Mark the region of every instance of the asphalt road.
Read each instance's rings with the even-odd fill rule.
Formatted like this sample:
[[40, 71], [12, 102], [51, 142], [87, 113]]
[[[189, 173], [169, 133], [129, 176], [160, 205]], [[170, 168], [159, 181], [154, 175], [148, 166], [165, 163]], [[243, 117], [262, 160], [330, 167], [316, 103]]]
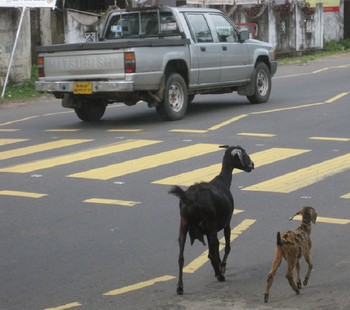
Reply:
[[[2, 105], [0, 109], [0, 282], [0, 309], [12, 310], [35, 309], [241, 309], [350, 309], [350, 186], [350, 58], [347, 54], [302, 64], [281, 65], [273, 81], [273, 88], [269, 102], [261, 105], [250, 105], [245, 98], [233, 94], [196, 97], [185, 118], [177, 122], [159, 122], [155, 111], [142, 104], [132, 107], [117, 104], [109, 107], [101, 121], [96, 123], [82, 123], [72, 111], [61, 108], [59, 100], [50, 98]], [[210, 264], [205, 257], [206, 248], [197, 241], [191, 248], [188, 243], [185, 250], [184, 296], [176, 296], [179, 212], [177, 199], [167, 193], [171, 183], [184, 187], [195, 182], [215, 176], [219, 171], [223, 153], [220, 144], [241, 145], [251, 156], [257, 168], [250, 173], [234, 174], [232, 188], [236, 211], [232, 220], [232, 250], [228, 259], [225, 283], [217, 282]], [[287, 220], [304, 205], [312, 205], [320, 215], [312, 230], [314, 271], [308, 284], [297, 297], [285, 280], [286, 264], [282, 263], [271, 290], [269, 303], [263, 303], [265, 281], [272, 261], [276, 239], [276, 232], [296, 228], [300, 222]], [[302, 260], [300, 273], [305, 274], [307, 264]]]

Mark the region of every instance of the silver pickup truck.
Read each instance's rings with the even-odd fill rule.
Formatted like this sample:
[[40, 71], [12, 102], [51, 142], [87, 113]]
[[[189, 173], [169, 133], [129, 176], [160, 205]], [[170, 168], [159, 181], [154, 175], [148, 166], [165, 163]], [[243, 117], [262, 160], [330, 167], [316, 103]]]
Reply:
[[109, 13], [99, 42], [66, 44], [37, 47], [39, 79], [36, 83], [36, 91], [53, 93], [56, 98], [61, 98], [63, 107], [74, 109], [78, 117], [84, 121], [97, 121], [104, 115], [107, 105], [120, 101], [130, 106], [144, 100], [151, 107], [155, 107], [162, 120], [179, 120], [185, 115], [188, 105], [196, 94], [216, 94], [236, 92], [247, 97], [250, 103], [262, 103], [268, 100], [271, 90], [271, 77], [275, 74], [277, 67], [274, 54], [274, 50], [270, 44], [249, 38], [249, 31], [241, 30], [224, 14], [219, 10], [204, 8], [172, 7], [155, 7], [119, 10], [113, 10]]

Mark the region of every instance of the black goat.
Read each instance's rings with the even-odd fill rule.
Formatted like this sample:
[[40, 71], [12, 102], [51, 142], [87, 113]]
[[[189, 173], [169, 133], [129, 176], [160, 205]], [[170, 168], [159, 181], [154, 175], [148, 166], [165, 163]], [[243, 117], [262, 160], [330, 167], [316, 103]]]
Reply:
[[[223, 159], [221, 171], [219, 175], [209, 182], [196, 183], [192, 185], [185, 191], [178, 186], [173, 186], [169, 192], [180, 198], [179, 206], [180, 210], [179, 246], [180, 250], [178, 262], [179, 266], [179, 277], [177, 287], [177, 294], [183, 295], [183, 281], [184, 249], [186, 240], [187, 232], [190, 234], [191, 246], [196, 238], [205, 245], [204, 238], [206, 234], [209, 250], [209, 258], [214, 269], [216, 278], [221, 282], [225, 281], [224, 275], [226, 266], [226, 262], [230, 249], [230, 237], [231, 233], [230, 222], [234, 208], [234, 203], [230, 188], [232, 180], [232, 172], [234, 168], [249, 172], [254, 169], [254, 164], [244, 149], [239, 146], [232, 146], [224, 145], [220, 148], [226, 148]], [[223, 259], [221, 262], [219, 251], [219, 241], [216, 233], [224, 228], [225, 244], [225, 250]]]

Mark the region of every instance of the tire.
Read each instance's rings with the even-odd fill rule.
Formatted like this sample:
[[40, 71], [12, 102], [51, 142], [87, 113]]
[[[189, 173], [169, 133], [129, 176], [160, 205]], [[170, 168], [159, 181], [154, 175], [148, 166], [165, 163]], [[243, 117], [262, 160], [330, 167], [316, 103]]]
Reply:
[[179, 120], [183, 118], [186, 112], [188, 104], [188, 100], [187, 87], [185, 82], [183, 78], [180, 74], [175, 73], [171, 73], [167, 78], [165, 85], [163, 101], [156, 108], [158, 114], [162, 120], [170, 121], [174, 121]]
[[269, 69], [265, 63], [261, 62], [260, 62], [256, 65], [255, 70], [255, 72], [253, 81], [254, 85], [254, 94], [251, 96], [247, 96], [247, 98], [251, 104], [256, 104], [263, 103], [267, 102], [270, 95], [271, 89], [271, 75]]
[[101, 100], [97, 100], [95, 101], [81, 101], [79, 105], [80, 107], [74, 109], [77, 116], [83, 121], [97, 121], [101, 119], [105, 112], [106, 108], [106, 104]]

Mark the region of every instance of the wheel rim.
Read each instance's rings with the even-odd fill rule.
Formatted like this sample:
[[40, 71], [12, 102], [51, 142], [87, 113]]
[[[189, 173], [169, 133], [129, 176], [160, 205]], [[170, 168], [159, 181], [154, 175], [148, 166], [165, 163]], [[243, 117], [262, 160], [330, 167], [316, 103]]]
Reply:
[[180, 84], [178, 83], [173, 83], [170, 85], [169, 92], [169, 105], [172, 110], [172, 111], [177, 112], [181, 111], [182, 107], [183, 109], [184, 99], [184, 93], [182, 88]]
[[257, 76], [257, 80], [256, 82], [257, 86], [257, 90], [261, 96], [265, 96], [267, 94], [269, 87], [269, 82], [267, 74], [263, 71], [259, 71]]

